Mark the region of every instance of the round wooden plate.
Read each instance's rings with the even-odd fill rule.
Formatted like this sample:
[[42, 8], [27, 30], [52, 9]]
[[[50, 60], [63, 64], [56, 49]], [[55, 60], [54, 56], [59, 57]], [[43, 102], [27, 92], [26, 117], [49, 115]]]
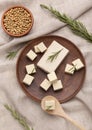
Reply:
[[[56, 36], [44, 36], [35, 39], [31, 41], [27, 45], [23, 50], [20, 55], [18, 59], [16, 73], [17, 71], [17, 78], [20, 84], [20, 85], [26, 94], [37, 101], [39, 101], [40, 102], [43, 97], [49, 95], [51, 95], [57, 98], [60, 102], [61, 103], [63, 103], [73, 98], [79, 91], [82, 87], [82, 85], [84, 81], [85, 76], [86, 68], [85, 61], [83, 56], [79, 49], [70, 41], [62, 37]], [[46, 73], [44, 71], [37, 67], [37, 64], [40, 59], [41, 58], [43, 54], [40, 53], [34, 61], [29, 60], [26, 55], [29, 51], [31, 48], [33, 51], [34, 46], [40, 43], [40, 42], [44, 42], [47, 47], [51, 44], [53, 40], [57, 41], [58, 42], [65, 47], [70, 51], [66, 58], [63, 61], [57, 69], [56, 72], [58, 79], [60, 79], [62, 82], [64, 88], [63, 89], [56, 92], [54, 92], [51, 86], [47, 92], [45, 91], [41, 88], [40, 87], [41, 82], [46, 78]], [[23, 79], [26, 73], [25, 66], [33, 63], [35, 64], [37, 68], [37, 72], [34, 74], [33, 75], [35, 78], [31, 85], [29, 87], [23, 83]], [[72, 75], [67, 74], [64, 72], [66, 64], [68, 63], [71, 64], [73, 60], [78, 59], [76, 58], [80, 58], [84, 64], [85, 66], [85, 67], [80, 70], [76, 72]]]

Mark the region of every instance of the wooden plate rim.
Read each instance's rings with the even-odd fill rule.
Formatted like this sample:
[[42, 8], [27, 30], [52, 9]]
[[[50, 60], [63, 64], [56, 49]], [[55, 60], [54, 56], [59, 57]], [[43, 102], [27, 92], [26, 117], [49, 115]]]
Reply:
[[80, 54], [83, 60], [85, 67], [85, 71], [84, 76], [82, 82], [81, 82], [79, 87], [77, 88], [80, 88], [76, 90], [72, 95], [67, 98], [66, 98], [63, 100], [59, 100], [60, 103], [64, 103], [75, 97], [78, 92], [79, 92], [83, 85], [85, 79], [86, 73], [86, 63], [82, 53], [79, 49], [74, 43], [67, 39], [63, 37], [55, 35], [47, 35], [49, 36], [45, 35], [43, 36], [38, 37], [34, 39], [33, 39], [27, 43], [28, 44], [24, 47], [19, 56], [16, 64], [16, 73], [17, 79], [25, 94], [29, 97], [30, 97], [37, 102], [41, 102], [41, 100], [38, 100], [40, 99], [36, 97], [31, 94], [29, 94], [28, 90], [24, 87], [23, 86], [19, 79], [18, 70], [18, 66], [20, 58], [24, 51], [25, 51], [26, 47], [30, 46], [30, 42], [31, 44], [32, 40], [36, 40], [39, 39], [37, 40], [42, 39], [47, 37], [48, 38], [52, 37], [50, 38], [54, 37], [53, 38], [57, 37], [55, 38], [60, 38], [71, 43], [78, 51]]

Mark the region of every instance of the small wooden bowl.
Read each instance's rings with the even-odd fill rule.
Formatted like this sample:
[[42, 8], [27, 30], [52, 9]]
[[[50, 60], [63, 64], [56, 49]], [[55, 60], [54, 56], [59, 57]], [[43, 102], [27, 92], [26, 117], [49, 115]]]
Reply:
[[[3, 30], [9, 35], [12, 36], [16, 37], [20, 37], [26, 35], [28, 32], [29, 34], [29, 32], [32, 28], [33, 27], [34, 19], [32, 14], [31, 11], [30, 11], [26, 8], [22, 6], [14, 6], [5, 11], [2, 17], [1, 23], [2, 25]], [[12, 9], [16, 9], [14, 8], [19, 8], [23, 9], [27, 12], [29, 12], [27, 13], [31, 15], [29, 16], [31, 20], [31, 24], [30, 25], [27, 29], [27, 31], [26, 29], [23, 33], [17, 34], [13, 34], [12, 32], [8, 31], [4, 24], [4, 20], [6, 16], [5, 16], [7, 12], [11, 10]], [[13, 22], [14, 22], [14, 21], [13, 20]]]

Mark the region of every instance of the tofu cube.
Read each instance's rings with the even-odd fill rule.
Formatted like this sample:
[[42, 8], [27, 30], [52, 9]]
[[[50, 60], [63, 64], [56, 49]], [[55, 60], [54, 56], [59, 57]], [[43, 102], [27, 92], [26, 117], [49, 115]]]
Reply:
[[72, 74], [74, 74], [75, 68], [73, 65], [67, 64], [66, 63], [65, 72], [65, 73]]
[[34, 51], [30, 50], [27, 54], [27, 57], [31, 60], [33, 61], [37, 56], [37, 55]]
[[53, 90], [56, 91], [62, 89], [63, 87], [61, 80], [56, 80], [58, 81], [53, 82]]
[[45, 110], [55, 110], [55, 100], [46, 100], [45, 103]]
[[34, 79], [34, 77], [30, 75], [26, 74], [23, 80], [23, 84], [24, 83], [27, 85], [31, 85], [31, 84]]
[[46, 92], [48, 90], [51, 85], [51, 82], [46, 79], [44, 79], [44, 80], [40, 85], [40, 87], [44, 89]]
[[80, 59], [79, 58], [75, 60], [72, 62], [72, 63], [76, 69], [77, 70], [78, 70], [84, 67], [84, 65]]
[[40, 50], [39, 50], [37, 45], [35, 45], [34, 48], [35, 53], [40, 53]]
[[50, 82], [53, 82], [57, 80], [57, 76], [56, 76], [55, 72], [50, 72], [52, 73], [47, 74], [47, 76]]
[[43, 42], [41, 42], [41, 43], [37, 45], [37, 47], [40, 51], [42, 54], [47, 48]]
[[35, 65], [33, 64], [29, 64], [31, 65], [26, 65], [26, 70], [28, 74], [31, 74], [36, 73]]

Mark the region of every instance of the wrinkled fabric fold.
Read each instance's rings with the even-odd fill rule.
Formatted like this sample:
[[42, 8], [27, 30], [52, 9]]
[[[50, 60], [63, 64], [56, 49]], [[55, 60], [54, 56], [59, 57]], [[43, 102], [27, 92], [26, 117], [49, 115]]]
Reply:
[[[61, 12], [66, 14], [74, 19], [80, 20], [87, 28], [89, 32], [92, 32], [92, 0], [61, 0], [27, 0], [12, 0], [1, 0], [0, 3], [0, 19], [1, 19], [3, 12], [9, 7], [17, 5], [21, 5], [27, 7], [33, 13], [34, 19], [34, 25], [32, 29], [28, 35], [18, 38], [14, 38], [6, 34], [2, 29], [1, 24], [0, 25], [0, 128], [3, 130], [11, 130], [15, 129], [19, 130], [23, 130], [23, 127], [13, 118], [9, 112], [5, 109], [4, 104], [8, 104], [15, 108], [20, 114], [26, 118], [29, 124], [30, 128], [34, 127], [34, 130], [55, 130], [53, 129], [62, 130], [60, 129], [67, 130], [77, 130], [77, 128], [67, 121], [65, 119], [57, 117], [53, 117], [43, 112], [40, 106], [40, 104], [34, 101], [26, 95], [20, 86], [17, 80], [16, 75], [16, 65], [18, 58], [19, 55], [24, 46], [27, 45], [27, 41], [31, 40], [40, 36], [47, 35], [55, 35], [64, 37], [68, 39], [74, 43], [81, 51], [82, 52], [86, 62], [86, 67], [87, 69], [85, 81], [82, 88], [78, 94], [74, 98], [67, 102], [63, 104], [62, 105], [66, 113], [69, 115], [78, 122], [84, 126], [86, 130], [91, 130], [92, 128], [92, 109], [91, 105], [92, 99], [92, 73], [91, 75], [92, 69], [92, 43], [90, 43], [84, 39], [72, 33], [68, 26], [57, 19], [48, 11], [40, 7], [40, 4], [50, 5], [54, 8]], [[12, 60], [10, 60], [6, 59], [7, 52], [10, 51], [16, 50], [17, 48], [21, 48], [16, 57]]]

